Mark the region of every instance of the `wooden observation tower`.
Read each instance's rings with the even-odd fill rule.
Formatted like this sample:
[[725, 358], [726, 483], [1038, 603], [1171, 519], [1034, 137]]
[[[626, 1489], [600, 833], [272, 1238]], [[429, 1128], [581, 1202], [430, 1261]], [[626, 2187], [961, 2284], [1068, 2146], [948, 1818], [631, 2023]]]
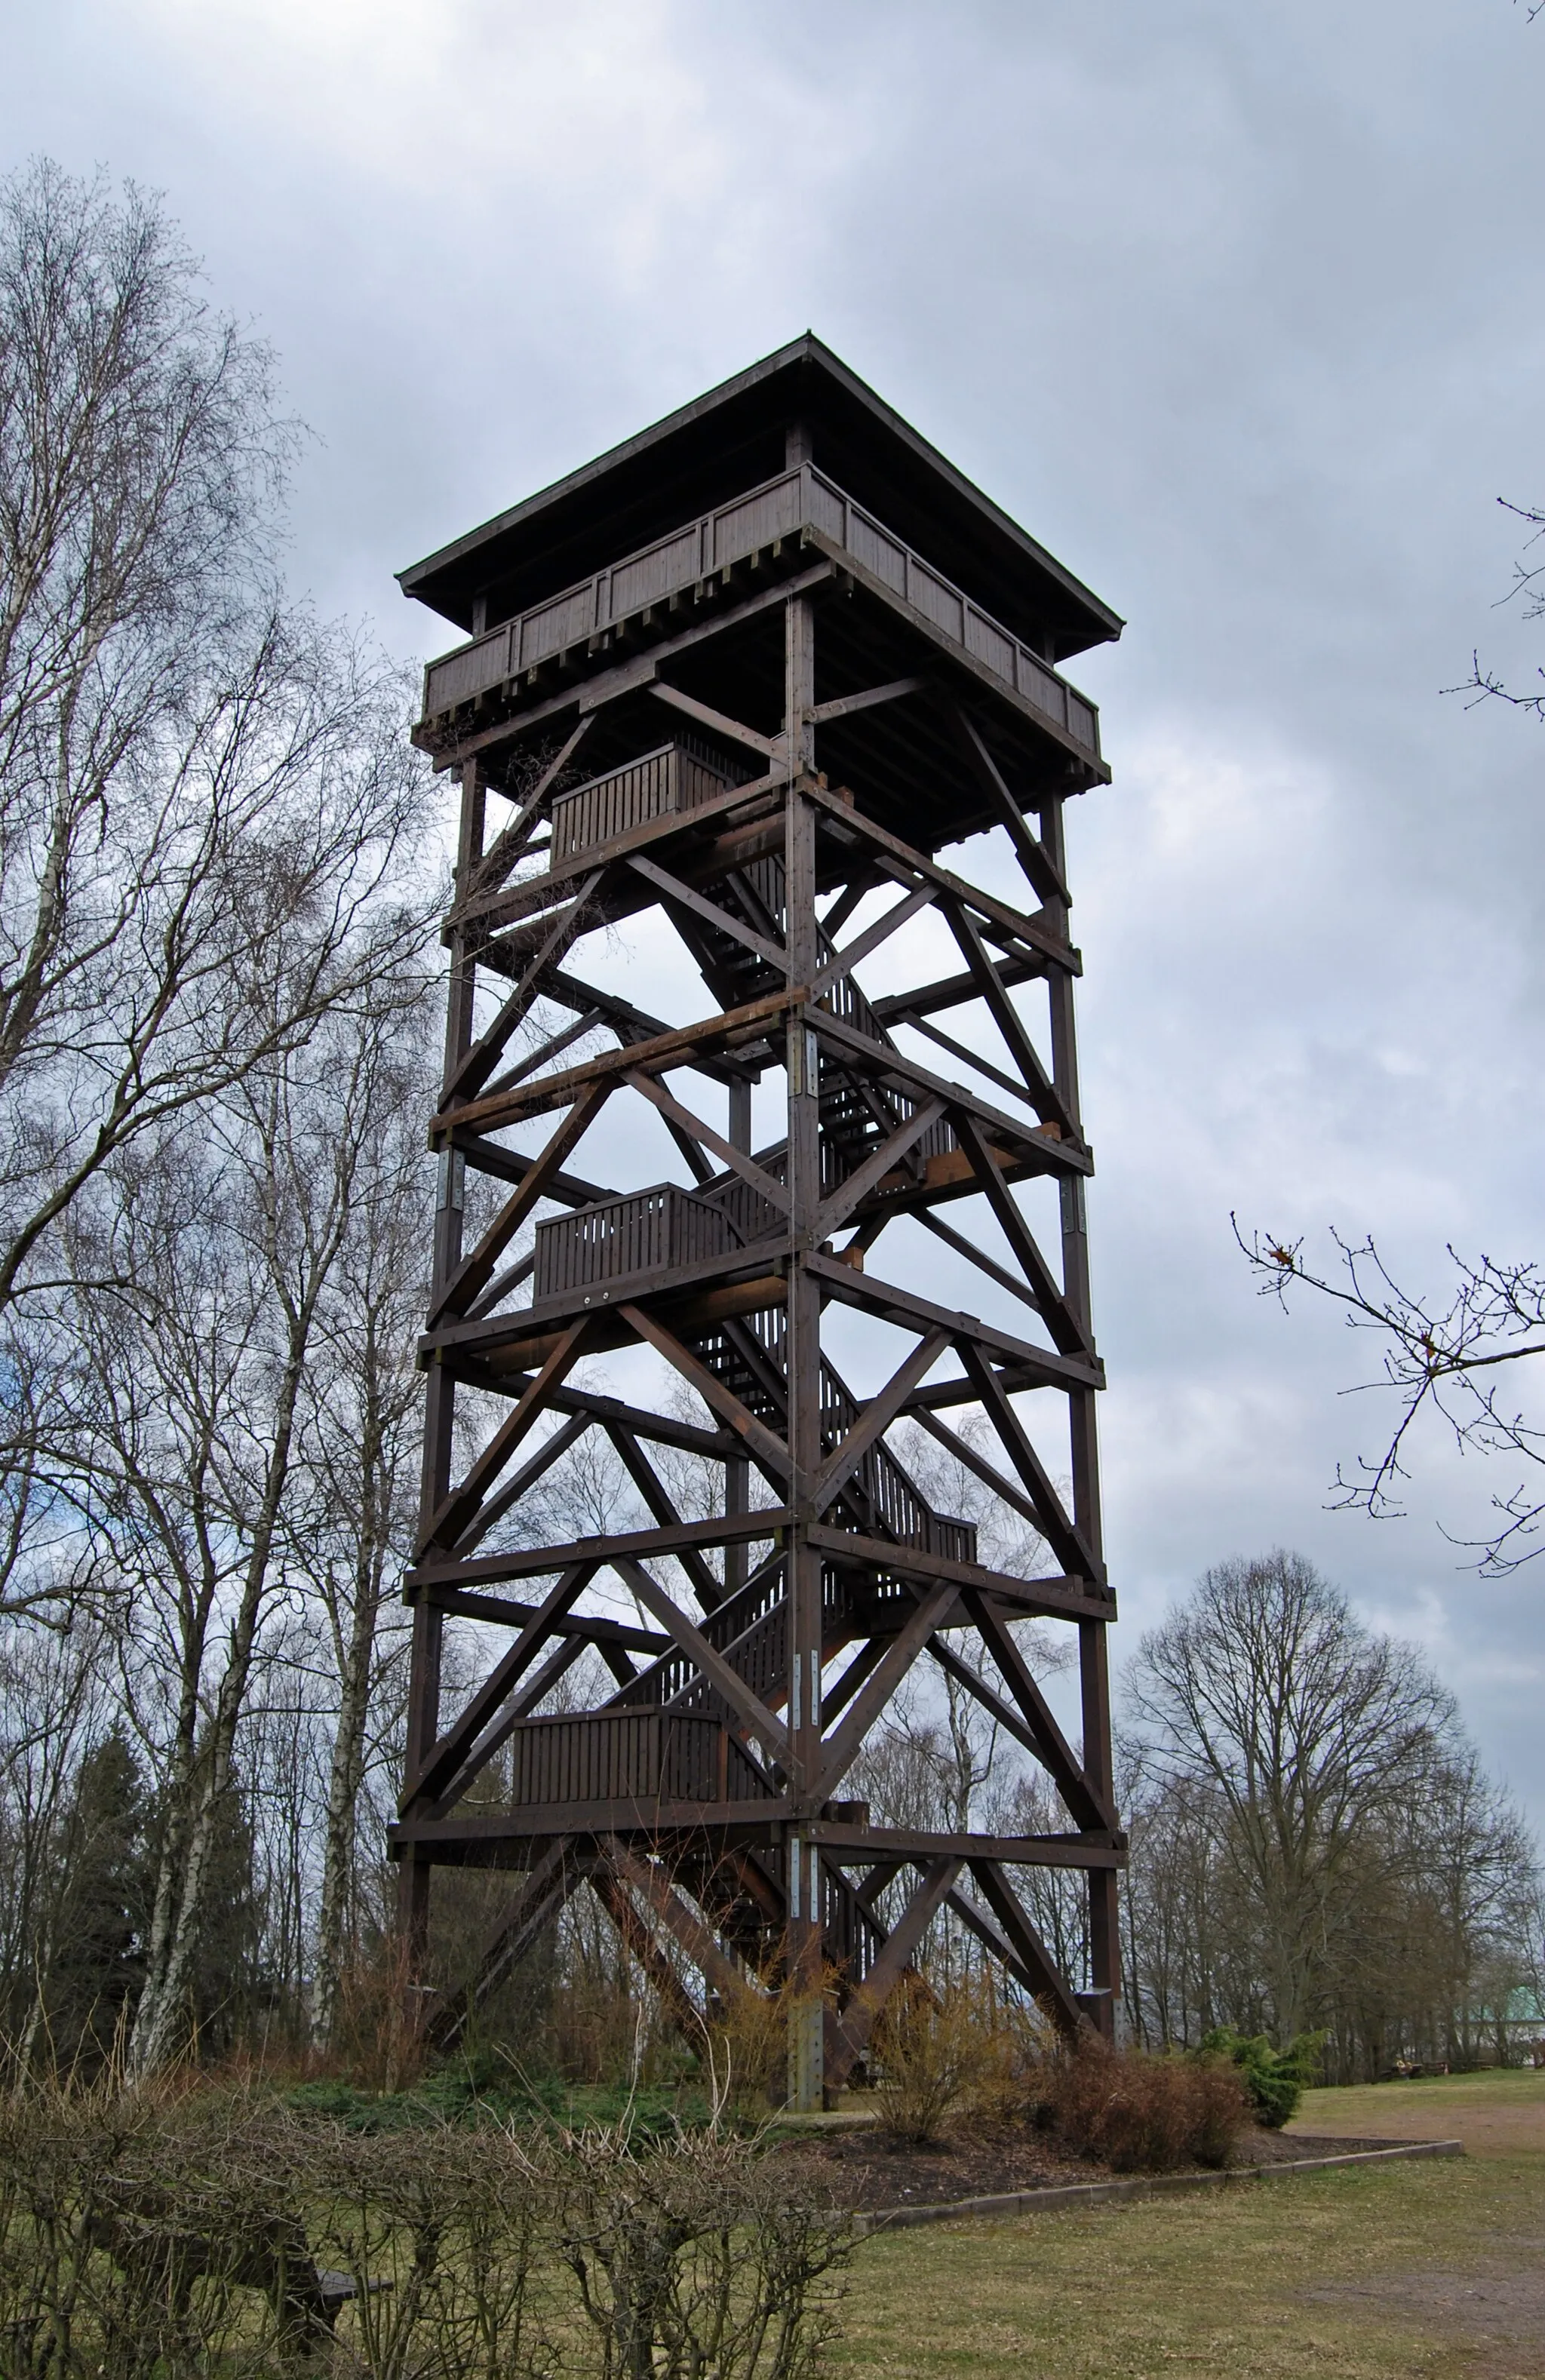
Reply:
[[[422, 1958], [435, 1864], [508, 1869], [512, 1895], [472, 1994], [430, 2003], [429, 2026], [444, 2041], [585, 1882], [676, 2010], [775, 1965], [826, 1985], [797, 1993], [790, 2095], [812, 2107], [853, 2070], [888, 1994], [945, 1906], [1066, 2030], [1113, 2025], [1122, 1837], [1113, 1794], [1105, 1634], [1115, 1610], [1101, 1554], [1084, 1183], [1092, 1167], [1078, 1105], [1063, 804], [1106, 780], [1094, 708], [1057, 673], [1063, 659], [1119, 634], [1121, 622], [809, 334], [402, 575], [402, 586], [470, 638], [428, 669], [420, 742], [462, 785], [444, 1086], [430, 1134], [440, 1157], [421, 1533], [405, 1591], [415, 1615], [408, 1777], [394, 1840], [412, 1960]], [[936, 1664], [1048, 1772], [1066, 1817], [1057, 1831], [1009, 1836], [887, 1827], [851, 1790], [854, 1760], [918, 1660]], [[587, 1432], [607, 1441], [638, 1499], [626, 1525], [554, 1541], [552, 1486]], [[921, 1444], [950, 1457], [1034, 1536], [1036, 1559], [994, 1568], [971, 1522], [934, 1508], [918, 1477]], [[1088, 1973], [1060, 1973], [1015, 1882], [1036, 1864], [1077, 1871], [1088, 1886]], [[1016, 1625], [1030, 1619], [1077, 1632], [1082, 1747], [1057, 1722]], [[503, 1631], [459, 1695], [443, 1686], [446, 1626]]]

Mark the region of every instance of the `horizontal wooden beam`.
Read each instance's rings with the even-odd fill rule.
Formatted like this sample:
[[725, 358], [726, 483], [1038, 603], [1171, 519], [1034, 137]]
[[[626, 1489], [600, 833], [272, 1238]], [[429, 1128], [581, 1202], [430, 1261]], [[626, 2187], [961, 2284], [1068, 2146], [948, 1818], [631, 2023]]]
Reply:
[[1127, 1864], [1125, 1839], [1106, 1833], [1077, 1835], [1005, 1836], [902, 1828], [867, 1828], [835, 1820], [817, 1819], [803, 1829], [826, 1855], [842, 1861], [876, 1859], [897, 1855], [914, 1860], [947, 1857], [1023, 1865], [1077, 1869], [1091, 1872], [1124, 1869]]
[[1099, 1390], [1104, 1386], [1104, 1369], [1098, 1358], [1066, 1354], [1034, 1345], [964, 1312], [942, 1308], [896, 1284], [866, 1272], [860, 1274], [836, 1257], [811, 1257], [807, 1261], [831, 1297], [907, 1329], [944, 1331], [950, 1339], [990, 1351], [997, 1359], [1040, 1377], [1045, 1386], [1068, 1390]]
[[1116, 1598], [1107, 1590], [1090, 1586], [1075, 1578], [1023, 1579], [907, 1545], [896, 1544], [885, 1539], [814, 1524], [809, 1531], [809, 1542], [838, 1561], [893, 1572], [910, 1578], [951, 1581], [964, 1588], [975, 1588], [1008, 1603], [1013, 1617], [1048, 1616], [1113, 1621]]
[[[487, 1376], [475, 1383], [497, 1390], [499, 1370], [525, 1373], [543, 1363], [561, 1340], [572, 1317], [569, 1306], [583, 1304], [582, 1289], [534, 1317], [529, 1309], [442, 1327], [419, 1341], [420, 1362], [444, 1360], [455, 1369], [465, 1358], [469, 1380], [481, 1370]], [[786, 1303], [787, 1284], [784, 1272], [755, 1269], [778, 1261], [763, 1248], [749, 1250], [742, 1267], [730, 1267], [723, 1257], [703, 1259], [698, 1266], [672, 1269], [673, 1294], [651, 1305], [651, 1311], [675, 1332], [688, 1335], [724, 1321], [764, 1311]], [[621, 1311], [604, 1300], [588, 1310], [591, 1316], [590, 1353], [604, 1352], [627, 1343], [637, 1336]], [[625, 1303], [648, 1293], [637, 1279], [625, 1285]], [[688, 1285], [695, 1281], [725, 1281], [727, 1285], [693, 1293]]]
[[407, 1572], [404, 1584], [410, 1600], [429, 1588], [454, 1587], [555, 1572], [581, 1560], [604, 1568], [620, 1560], [647, 1560], [667, 1556], [682, 1548], [710, 1547], [769, 1537], [793, 1522], [792, 1509], [785, 1506], [764, 1512], [682, 1522], [675, 1525], [600, 1535], [571, 1541], [569, 1545], [513, 1548], [461, 1562], [452, 1560], [422, 1560]]
[[487, 1852], [490, 1864], [518, 1864], [517, 1852], [556, 1836], [597, 1837], [614, 1832], [656, 1846], [677, 1835], [700, 1851], [704, 1836], [723, 1835], [769, 1843], [778, 1840], [792, 1813], [786, 1794], [713, 1803], [671, 1802], [654, 1796], [602, 1799], [532, 1805], [483, 1815], [460, 1815], [444, 1819], [408, 1818], [388, 1828], [388, 1851], [394, 1858], [413, 1848], [454, 1858]]
[[[448, 1614], [488, 1622], [508, 1628], [524, 1628], [536, 1615], [537, 1608], [498, 1597], [432, 1585], [420, 1589], [405, 1591], [404, 1600], [411, 1605], [420, 1602]], [[657, 1657], [670, 1649], [671, 1640], [663, 1634], [603, 1616], [569, 1612], [562, 1622], [561, 1633], [600, 1645], [609, 1644]]]
[[453, 1129], [497, 1130], [531, 1116], [569, 1105], [587, 1088], [626, 1074], [630, 1069], [663, 1070], [673, 1065], [690, 1065], [695, 1052], [714, 1053], [739, 1039], [762, 1038], [774, 1022], [809, 997], [804, 989], [792, 987], [714, 1016], [605, 1053], [585, 1063], [435, 1115], [430, 1125], [431, 1136]]

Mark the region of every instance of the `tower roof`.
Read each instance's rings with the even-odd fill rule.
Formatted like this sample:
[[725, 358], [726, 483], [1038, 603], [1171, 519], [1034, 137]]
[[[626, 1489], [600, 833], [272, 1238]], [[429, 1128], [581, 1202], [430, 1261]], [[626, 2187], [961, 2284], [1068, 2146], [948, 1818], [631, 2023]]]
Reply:
[[404, 591], [467, 631], [474, 626], [474, 602], [486, 598], [490, 621], [525, 607], [785, 468], [785, 432], [804, 424], [816, 465], [1009, 627], [1059, 660], [1120, 636], [1123, 621], [910, 426], [811, 333], [807, 334], [398, 575]]

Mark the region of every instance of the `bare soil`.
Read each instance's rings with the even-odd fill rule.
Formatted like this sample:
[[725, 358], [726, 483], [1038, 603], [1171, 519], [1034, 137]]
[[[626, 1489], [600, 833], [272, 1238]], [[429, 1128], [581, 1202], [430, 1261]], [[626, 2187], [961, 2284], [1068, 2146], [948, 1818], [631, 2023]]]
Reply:
[[1520, 2380], [1545, 2368], [1545, 2241], [1538, 2238], [1499, 2239], [1495, 2252], [1473, 2258], [1465, 2267], [1405, 2270], [1306, 2292], [1311, 2302], [1383, 2312], [1418, 2323], [1429, 2335], [1444, 2337], [1466, 2350], [1466, 2380]]
[[[847, 2131], [792, 2141], [772, 2152], [804, 2167], [829, 2204], [864, 2213], [898, 2206], [950, 2204], [983, 2196], [1129, 2178], [1094, 2161], [1068, 2155], [1044, 2135], [1030, 2131], [1006, 2130], [985, 2134], [958, 2131], [926, 2148], [894, 2145], [876, 2131]], [[1397, 2145], [1389, 2139], [1323, 2137], [1254, 2130], [1241, 2139], [1232, 2162], [1235, 2169]]]

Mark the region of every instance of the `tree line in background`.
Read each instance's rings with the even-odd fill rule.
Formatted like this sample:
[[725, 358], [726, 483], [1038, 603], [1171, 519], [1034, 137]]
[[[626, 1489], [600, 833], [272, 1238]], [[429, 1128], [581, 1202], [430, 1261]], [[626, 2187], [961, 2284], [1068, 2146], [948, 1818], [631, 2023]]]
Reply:
[[[143, 2075], [194, 2049], [379, 2060], [395, 1992], [384, 1824], [400, 1761], [407, 1643], [396, 1589], [417, 1505], [420, 1412], [414, 1364], [435, 1196], [421, 1141], [436, 1074], [433, 922], [444, 905], [431, 790], [404, 735], [407, 688], [360, 639], [284, 601], [277, 570], [285, 473], [295, 450], [265, 349], [204, 307], [192, 264], [152, 200], [73, 182], [45, 163], [0, 192], [0, 2067], [9, 2078], [119, 2063]], [[1220, 2024], [1282, 2038], [1321, 2030], [1336, 2074], [1380, 2071], [1400, 2055], [1463, 2062], [1486, 2046], [1479, 2012], [1539, 1982], [1535, 1846], [1464, 1740], [1452, 1701], [1412, 1652], [1366, 1630], [1305, 1563], [1283, 1556], [1220, 1569], [1135, 1658], [1125, 1742], [1134, 1863], [1125, 1904], [1125, 2027], [1144, 2045], [1190, 2046]], [[915, 1681], [871, 1742], [853, 1788], [890, 1824], [1056, 1832], [1066, 1815], [955, 1668]], [[627, 2070], [651, 2022], [647, 1985], [585, 1891], [485, 2014], [485, 2029], [578, 2079]], [[545, 1475], [530, 1524], [546, 1540], [634, 1525], [637, 1490], [608, 1445], [588, 1437]], [[977, 1520], [987, 1560], [1028, 1575], [1046, 1551], [920, 1431], [905, 1456], [937, 1505]], [[501, 1880], [470, 1873], [436, 1881], [441, 1980], [461, 1981], [497, 1908]], [[1033, 1915], [1064, 1969], [1082, 1967], [1082, 1909], [1057, 1871], [1022, 1872]], [[945, 1911], [926, 1954], [946, 1979], [976, 1955]], [[682, 1455], [672, 1492], [684, 1513], [704, 1510], [710, 1482]], [[1054, 1670], [1055, 1633], [1029, 1630], [1024, 1649]]]

